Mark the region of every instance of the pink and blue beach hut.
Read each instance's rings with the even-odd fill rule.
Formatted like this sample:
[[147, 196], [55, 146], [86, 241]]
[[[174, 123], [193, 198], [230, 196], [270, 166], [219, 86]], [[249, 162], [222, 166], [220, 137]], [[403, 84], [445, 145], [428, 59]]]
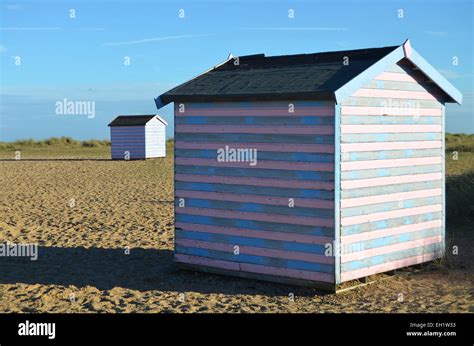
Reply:
[[[262, 54], [229, 58], [203, 74], [157, 97], [155, 101], [158, 108], [174, 101], [175, 112], [175, 261], [185, 268], [294, 284], [308, 285], [335, 291], [340, 283], [441, 258], [445, 249], [445, 103], [461, 103], [463, 95], [406, 42], [401, 46], [295, 55], [266, 57]], [[218, 154], [225, 148], [236, 153], [256, 152], [257, 159], [254, 165], [245, 160], [232, 159], [218, 160]]]

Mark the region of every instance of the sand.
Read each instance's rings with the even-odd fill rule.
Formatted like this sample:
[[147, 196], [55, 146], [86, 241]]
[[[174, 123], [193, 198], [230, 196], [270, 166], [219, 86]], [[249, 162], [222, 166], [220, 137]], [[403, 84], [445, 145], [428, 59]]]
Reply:
[[173, 265], [173, 203], [172, 158], [145, 161], [115, 162], [107, 160], [86, 160], [0, 161], [0, 242], [39, 243], [38, 259], [0, 257], [0, 312], [85, 312], [124, 313], [143, 312], [151, 313], [168, 312], [306, 312], [310, 313], [329, 312], [473, 312], [474, 236], [471, 226], [448, 226], [449, 242], [459, 246], [459, 255], [449, 257], [448, 263], [435, 263], [416, 269], [405, 270], [393, 276], [380, 275], [376, 283], [338, 294], [327, 294], [313, 289], [179, 270]]

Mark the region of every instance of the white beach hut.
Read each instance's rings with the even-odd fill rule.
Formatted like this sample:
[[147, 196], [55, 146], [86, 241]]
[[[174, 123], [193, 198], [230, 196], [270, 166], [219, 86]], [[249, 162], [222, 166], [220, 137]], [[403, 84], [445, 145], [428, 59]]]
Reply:
[[156, 115], [121, 115], [117, 117], [109, 124], [111, 137], [111, 153], [112, 159], [121, 160], [133, 160], [162, 157], [166, 157], [166, 129], [167, 123], [161, 116]]

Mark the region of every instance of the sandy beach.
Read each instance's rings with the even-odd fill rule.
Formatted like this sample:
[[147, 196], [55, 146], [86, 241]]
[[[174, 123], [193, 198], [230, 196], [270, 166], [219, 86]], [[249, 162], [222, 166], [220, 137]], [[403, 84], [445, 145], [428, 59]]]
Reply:
[[39, 243], [38, 260], [32, 261], [28, 258], [0, 258], [0, 312], [86, 312], [97, 313], [226, 312], [237, 313], [265, 312], [269, 313], [288, 312], [318, 313], [323, 312], [474, 312], [473, 286], [474, 268], [473, 262], [474, 236], [471, 226], [455, 226], [448, 224], [448, 239], [450, 246], [459, 244], [459, 255], [450, 255], [445, 263], [436, 262], [422, 267], [403, 270], [393, 276], [379, 275], [375, 283], [338, 294], [328, 294], [312, 289], [179, 270], [173, 263], [173, 164], [172, 157], [147, 161], [119, 162], [106, 159], [88, 160], [28, 160], [0, 162], [0, 242], [27, 243]]

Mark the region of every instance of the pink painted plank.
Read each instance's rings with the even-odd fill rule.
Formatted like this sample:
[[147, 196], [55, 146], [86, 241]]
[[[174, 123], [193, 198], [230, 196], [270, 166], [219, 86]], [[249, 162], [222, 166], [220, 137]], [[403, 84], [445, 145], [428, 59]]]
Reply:
[[376, 80], [393, 81], [408, 82], [417, 83], [417, 80], [411, 76], [405, 73], [389, 72], [382, 72], [382, 73], [375, 77], [374, 79]]
[[178, 116], [287, 116], [335, 116], [334, 107], [303, 107], [295, 106], [293, 114], [289, 112], [289, 107], [276, 107], [254, 108], [203, 108], [193, 109], [185, 106], [185, 112], [180, 113], [178, 109], [178, 104], [175, 105], [175, 115]]
[[320, 134], [325, 135], [334, 133], [334, 126], [296, 126], [290, 125], [286, 126], [270, 125], [175, 125], [176, 132], [185, 133], [225, 133], [258, 134]]
[[300, 171], [323, 171], [330, 172], [334, 171], [334, 163], [317, 163], [297, 162], [275, 161], [264, 161], [258, 160], [258, 154], [257, 156], [257, 162], [255, 166], [251, 166], [249, 162], [220, 162], [215, 159], [187, 158], [179, 157], [175, 158], [175, 164], [180, 165], [206, 166], [221, 167], [257, 168], [262, 169], [276, 169]]
[[442, 236], [440, 235], [435, 236], [403, 242], [398, 243], [369, 249], [361, 251], [354, 252], [346, 254], [344, 252], [341, 256], [341, 263], [345, 263], [357, 260], [361, 260], [367, 258], [375, 256], [389, 254], [394, 252], [412, 249], [442, 242]]
[[382, 115], [401, 116], [442, 116], [442, 108], [435, 108], [405, 107], [396, 107], [393, 103], [393, 106], [381, 107], [373, 107], [351, 106], [341, 106], [341, 115], [356, 115], [371, 116], [369, 115], [378, 116]]
[[441, 219], [418, 223], [416, 224], [410, 224], [383, 229], [372, 231], [363, 232], [355, 234], [347, 235], [342, 235], [340, 238], [342, 245], [346, 245], [357, 242], [361, 242], [379, 238], [414, 232], [428, 229], [432, 228], [441, 227], [443, 223]]
[[347, 208], [361, 206], [394, 201], [403, 201], [408, 199], [429, 197], [440, 196], [442, 195], [442, 188], [437, 188], [435, 189], [421, 190], [379, 195], [355, 198], [341, 199], [341, 208]]
[[[199, 191], [177, 190], [175, 192], [176, 197], [184, 197], [225, 201], [230, 201], [246, 203], [254, 203], [274, 205], [285, 206], [289, 206], [289, 198], [287, 197], [268, 196], [244, 194]], [[334, 201], [328, 200], [311, 199], [301, 198], [294, 198], [294, 206], [299, 207], [317, 208], [330, 209], [334, 209]]]
[[359, 134], [370, 133], [412, 133], [435, 132], [442, 132], [442, 125], [402, 125], [399, 124], [395, 125], [341, 125], [341, 134], [354, 134], [361, 133]]
[[437, 100], [437, 98], [430, 93], [423, 91], [412, 91], [394, 90], [374, 89], [360, 88], [351, 96], [356, 97], [370, 97], [389, 98], [410, 99], [433, 100]]
[[378, 221], [401, 217], [416, 215], [434, 212], [438, 212], [442, 210], [442, 204], [435, 204], [437, 205], [432, 205], [417, 207], [400, 209], [396, 210], [380, 212], [363, 215], [354, 216], [350, 217], [341, 217], [341, 226], [347, 226], [365, 223]]
[[334, 283], [334, 274], [307, 271], [267, 266], [252, 264], [234, 262], [218, 260], [195, 256], [176, 254], [174, 259], [178, 262], [194, 264], [204, 266], [214, 267], [232, 270], [238, 270], [245, 272], [268, 275], [301, 279], [323, 282]]
[[357, 161], [341, 162], [341, 170], [344, 171], [359, 170], [381, 168], [401, 167], [410, 166], [431, 165], [438, 164], [442, 163], [442, 156], [436, 156], [434, 157], [406, 158], [398, 159], [373, 160], [361, 161]]
[[[306, 261], [314, 263], [330, 264], [334, 264], [334, 257], [302, 252], [290, 251], [257, 247], [244, 245], [239, 245], [239, 253], [244, 254], [266, 257]], [[179, 246], [206, 249], [234, 253], [234, 244], [216, 243], [190, 239], [176, 238], [174, 243]]]
[[333, 241], [334, 237], [319, 236], [302, 234], [289, 232], [280, 232], [264, 230], [256, 230], [231, 227], [224, 227], [209, 225], [188, 223], [184, 222], [176, 222], [175, 226], [178, 228], [189, 231], [219, 234], [248, 237], [253, 238], [273, 240], [312, 244], [317, 244], [324, 245]]
[[220, 142], [198, 142], [176, 141], [174, 146], [178, 149], [218, 149], [222, 148], [226, 145], [233, 148], [245, 148], [254, 149], [271, 152], [297, 152], [320, 153], [334, 153], [334, 145], [324, 144], [304, 144], [282, 143], [255, 143], [233, 142], [228, 142], [224, 143]]
[[365, 143], [341, 143], [341, 152], [352, 152], [375, 151], [390, 150], [413, 149], [423, 149], [442, 148], [442, 141], [412, 141], [410, 142], [395, 142]]
[[429, 253], [412, 257], [394, 261], [360, 269], [348, 272], [341, 272], [341, 282], [347, 281], [359, 278], [400, 268], [425, 262], [438, 258], [442, 257], [442, 251], [436, 251], [438, 252]]
[[241, 177], [214, 176], [195, 174], [175, 174], [175, 180], [178, 181], [195, 182], [224, 184], [237, 185], [264, 186], [284, 188], [289, 188], [323, 190], [334, 190], [334, 182], [314, 181], [295, 180], [275, 179], [263, 178]]
[[246, 272], [254, 273], [293, 278], [308, 280], [323, 282], [334, 283], [334, 274], [330, 273], [316, 272], [300, 270], [283, 268], [274, 267], [252, 264], [244, 263], [240, 263], [241, 271]]
[[347, 189], [362, 188], [369, 187], [382, 186], [394, 184], [400, 184], [417, 182], [438, 180], [442, 180], [442, 175], [441, 171], [436, 173], [418, 174], [386, 177], [351, 180], [341, 181], [341, 189], [345, 190]]
[[334, 220], [332, 219], [297, 216], [283, 215], [263, 213], [247, 212], [233, 211], [221, 209], [199, 208], [177, 207], [174, 212], [181, 214], [185, 214], [207, 216], [225, 218], [259, 221], [283, 223], [312, 226], [330, 227], [334, 227]]

